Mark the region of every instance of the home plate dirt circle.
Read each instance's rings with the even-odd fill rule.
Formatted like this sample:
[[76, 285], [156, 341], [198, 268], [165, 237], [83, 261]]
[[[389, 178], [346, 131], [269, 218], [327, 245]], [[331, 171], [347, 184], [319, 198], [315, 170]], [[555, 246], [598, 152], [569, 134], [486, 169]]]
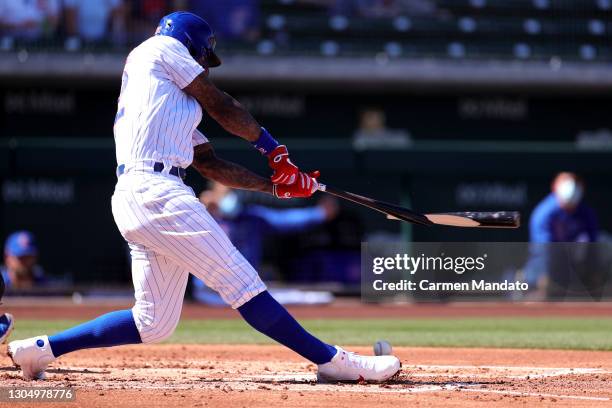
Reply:
[[[403, 361], [402, 373], [387, 384], [316, 384], [316, 367], [281, 347], [245, 345], [141, 345], [112, 349], [86, 350], [69, 355], [53, 364], [45, 382], [28, 382], [21, 379], [18, 371], [10, 367], [10, 360], [5, 359], [0, 374], [3, 386], [69, 386], [78, 389], [76, 406], [162, 406], [172, 403], [172, 398], [179, 398], [187, 404], [268, 406], [298, 397], [300, 406], [360, 406], [410, 401], [427, 405], [464, 406], [479, 401], [501, 406], [547, 402], [560, 406], [589, 406], [594, 403], [612, 406], [612, 353], [602, 352], [478, 349], [396, 348], [396, 354]], [[369, 348], [354, 347], [355, 351], [367, 353]]]

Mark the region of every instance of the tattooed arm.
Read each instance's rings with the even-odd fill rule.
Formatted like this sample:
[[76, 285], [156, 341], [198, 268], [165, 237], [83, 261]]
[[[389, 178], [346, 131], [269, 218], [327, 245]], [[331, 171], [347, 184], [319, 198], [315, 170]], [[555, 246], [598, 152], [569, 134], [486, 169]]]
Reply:
[[257, 140], [261, 133], [261, 126], [241, 104], [228, 94], [218, 89], [208, 78], [208, 73], [204, 72], [195, 78], [193, 82], [183, 89], [186, 93], [195, 98], [206, 112], [226, 130], [248, 141], [252, 142]]
[[194, 151], [194, 157], [192, 165], [203, 177], [219, 182], [229, 187], [240, 189], [271, 193], [274, 191], [270, 180], [262, 177], [239, 165], [222, 159], [216, 156], [211, 143], [206, 143], [195, 146]]

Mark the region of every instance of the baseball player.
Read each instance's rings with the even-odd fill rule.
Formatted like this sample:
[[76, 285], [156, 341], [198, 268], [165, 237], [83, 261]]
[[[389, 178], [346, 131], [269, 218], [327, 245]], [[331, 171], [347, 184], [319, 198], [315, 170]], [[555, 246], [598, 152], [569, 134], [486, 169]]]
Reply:
[[[273, 194], [278, 198], [309, 197], [318, 189], [316, 174], [306, 174], [290, 161], [287, 148], [279, 143], [232, 97], [218, 89], [208, 77], [209, 69], [222, 64], [215, 52], [215, 36], [207, 23], [195, 14], [177, 11], [162, 19], [154, 35], [129, 53], [124, 70], [114, 130], [118, 180], [112, 199], [112, 209], [117, 226], [131, 248], [135, 303], [132, 309], [116, 311], [51, 336], [44, 335], [9, 343], [8, 352], [15, 365], [20, 366], [25, 378], [42, 379], [47, 365], [62, 355], [80, 349], [162, 341], [172, 334], [178, 322], [189, 273], [193, 274], [212, 288], [254, 328], [318, 365], [318, 378], [323, 381], [386, 381], [399, 371], [400, 361], [394, 356], [361, 356], [324, 343], [304, 330], [286, 310], [272, 298], [255, 270], [237, 250], [184, 181], [185, 168], [191, 165], [203, 176], [231, 187]], [[202, 109], [229, 132], [248, 141], [267, 158], [272, 171], [271, 179], [261, 177], [238, 165], [219, 158], [205, 136], [196, 129], [202, 117]]]

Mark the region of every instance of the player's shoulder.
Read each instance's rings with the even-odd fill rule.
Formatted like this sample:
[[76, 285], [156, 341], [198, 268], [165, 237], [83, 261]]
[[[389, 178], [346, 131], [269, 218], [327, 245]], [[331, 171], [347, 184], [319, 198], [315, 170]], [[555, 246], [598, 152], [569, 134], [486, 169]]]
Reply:
[[155, 35], [144, 41], [139, 47], [150, 50], [156, 50], [160, 52], [166, 52], [167, 54], [176, 53], [188, 53], [187, 49], [181, 42], [174, 38], [167, 36], [159, 35]]
[[159, 53], [164, 47], [163, 43], [159, 41], [159, 36], [154, 36], [147, 39], [134, 48], [130, 53], [131, 56], [134, 55], [142, 56], [147, 55], [154, 55]]
[[155, 35], [146, 40], [132, 50], [128, 58], [129, 60], [148, 61], [159, 61], [172, 64], [175, 61], [179, 61], [186, 57], [190, 57], [188, 50], [182, 43], [175, 39], [167, 36]]

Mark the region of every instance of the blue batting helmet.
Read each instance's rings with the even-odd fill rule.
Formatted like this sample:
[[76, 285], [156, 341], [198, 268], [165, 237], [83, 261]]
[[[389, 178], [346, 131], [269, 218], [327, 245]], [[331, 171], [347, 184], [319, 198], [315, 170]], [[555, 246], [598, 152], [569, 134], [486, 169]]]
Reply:
[[183, 43], [197, 62], [204, 56], [208, 67], [216, 67], [221, 65], [221, 61], [214, 51], [216, 44], [216, 39], [213, 30], [205, 20], [198, 16], [192, 13], [179, 11], [167, 15], [162, 18], [156, 31], [156, 35], [163, 35], [172, 37]]

